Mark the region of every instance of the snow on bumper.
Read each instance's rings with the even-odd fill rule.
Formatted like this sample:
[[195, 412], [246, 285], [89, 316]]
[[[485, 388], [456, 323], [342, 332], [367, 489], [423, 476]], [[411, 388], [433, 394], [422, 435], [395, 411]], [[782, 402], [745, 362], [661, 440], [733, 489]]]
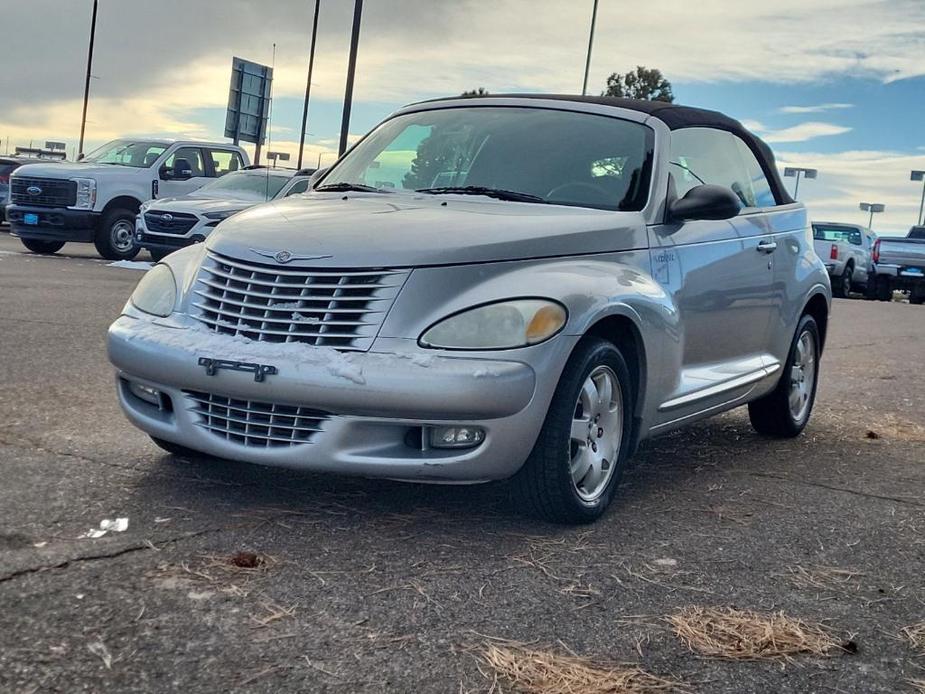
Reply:
[[[532, 367], [522, 362], [411, 354], [344, 352], [293, 343], [258, 343], [212, 333], [189, 326], [179, 327], [124, 315], [109, 328], [109, 358], [117, 369], [120, 404], [131, 421], [147, 433], [211, 455], [250, 462], [335, 472], [407, 479], [474, 481], [503, 478], [515, 472], [523, 462], [545, 417], [545, 404], [535, 405], [536, 376]], [[202, 426], [202, 420], [188, 394], [192, 391], [256, 402], [305, 407], [331, 414], [311, 441], [302, 445], [253, 446], [217, 434]], [[409, 433], [440, 422], [484, 427], [485, 442], [473, 449], [428, 449], [409, 443]], [[255, 372], [218, 369], [211, 375], [200, 362], [201, 357], [272, 366], [276, 371], [257, 381]], [[165, 412], [133, 396], [127, 386], [131, 381], [153, 387], [170, 399], [171, 407]]]

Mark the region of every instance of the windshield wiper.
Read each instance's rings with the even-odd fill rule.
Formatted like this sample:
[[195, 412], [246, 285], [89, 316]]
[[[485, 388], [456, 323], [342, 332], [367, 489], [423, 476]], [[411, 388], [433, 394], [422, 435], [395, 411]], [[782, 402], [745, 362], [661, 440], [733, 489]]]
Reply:
[[418, 189], [416, 192], [420, 192], [430, 194], [450, 194], [479, 195], [486, 196], [502, 200], [523, 202], [540, 203], [544, 203], [548, 202], [544, 198], [532, 194], [482, 186], [449, 186]]
[[350, 191], [383, 193], [388, 192], [382, 189], [362, 184], [345, 182], [340, 182], [317, 187], [314, 190], [321, 192], [327, 191], [330, 192], [345, 192]]

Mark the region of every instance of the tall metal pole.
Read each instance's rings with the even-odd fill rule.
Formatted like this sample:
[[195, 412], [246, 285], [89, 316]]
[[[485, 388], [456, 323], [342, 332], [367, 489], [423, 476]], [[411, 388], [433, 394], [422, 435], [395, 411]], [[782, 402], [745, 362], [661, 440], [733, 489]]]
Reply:
[[869, 217], [868, 229], [872, 231], [872, 221], [874, 213], [873, 209], [871, 206]]
[[592, 16], [590, 30], [588, 47], [584, 75], [582, 91], [582, 96], [586, 95], [589, 76], [594, 36], [598, 6], [598, 0], [594, 0], [593, 5]]
[[794, 200], [798, 200], [798, 194], [800, 179], [802, 171], [797, 170], [796, 175], [796, 179], [794, 196]]
[[363, 0], [355, 0], [355, 6], [352, 31], [344, 102], [338, 156], [342, 155], [347, 147], [347, 141], [350, 118], [358, 46]]
[[98, 7], [98, 0], [93, 0], [93, 4], [87, 63], [84, 95], [80, 133], [78, 148], [78, 156], [84, 153], [84, 145], [86, 118], [87, 113], [94, 44]]
[[320, 0], [315, 0], [312, 30], [310, 52], [303, 110], [297, 168], [301, 170], [302, 166], [304, 145], [307, 126], [307, 121], [313, 69], [319, 13]]
[[920, 205], [919, 215], [919, 219], [918, 224], [921, 225], [925, 224], [925, 216], [923, 216], [923, 210], [925, 210], [925, 178], [923, 178], [923, 190]]

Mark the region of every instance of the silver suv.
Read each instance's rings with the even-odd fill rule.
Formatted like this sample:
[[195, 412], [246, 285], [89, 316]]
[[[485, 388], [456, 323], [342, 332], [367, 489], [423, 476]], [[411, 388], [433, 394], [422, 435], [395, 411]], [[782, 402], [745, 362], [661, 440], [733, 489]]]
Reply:
[[744, 404], [757, 431], [791, 438], [804, 430], [813, 405], [831, 298], [828, 276], [815, 252], [805, 209], [784, 192], [769, 149], [737, 122], [718, 113], [655, 102], [555, 96], [493, 96], [433, 101], [407, 106], [384, 121], [325, 173], [308, 195], [261, 205], [231, 217], [203, 244], [172, 254], [145, 275], [109, 332], [109, 356], [117, 371], [118, 395], [127, 417], [166, 450], [302, 469], [427, 482], [478, 482], [509, 478], [516, 497], [530, 511], [557, 522], [588, 523], [603, 514], [639, 441]]

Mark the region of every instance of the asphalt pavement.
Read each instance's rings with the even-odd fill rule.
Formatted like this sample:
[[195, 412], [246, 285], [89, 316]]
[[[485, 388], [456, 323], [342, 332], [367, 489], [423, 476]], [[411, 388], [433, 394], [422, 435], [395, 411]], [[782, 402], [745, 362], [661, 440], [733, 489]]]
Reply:
[[[478, 657], [492, 639], [509, 639], [609, 663], [631, 663], [700, 692], [914, 692], [913, 680], [925, 680], [925, 656], [902, 637], [902, 629], [925, 620], [925, 307], [857, 300], [835, 301], [814, 416], [804, 435], [788, 442], [758, 437], [741, 409], [644, 444], [608, 516], [591, 527], [563, 528], [523, 518], [509, 507], [505, 485], [440, 487], [302, 474], [233, 463], [175, 458], [162, 452], [120, 415], [104, 335], [142, 273], [109, 266], [88, 246], [71, 245], [54, 257], [34, 256], [0, 233], [0, 692], [169, 691], [463, 692], [512, 691]], [[664, 618], [692, 604], [775, 612], [824, 625], [836, 638], [855, 642], [858, 650], [773, 662], [706, 659], [686, 649]], [[104, 520], [127, 519], [127, 529], [89, 538]]]

